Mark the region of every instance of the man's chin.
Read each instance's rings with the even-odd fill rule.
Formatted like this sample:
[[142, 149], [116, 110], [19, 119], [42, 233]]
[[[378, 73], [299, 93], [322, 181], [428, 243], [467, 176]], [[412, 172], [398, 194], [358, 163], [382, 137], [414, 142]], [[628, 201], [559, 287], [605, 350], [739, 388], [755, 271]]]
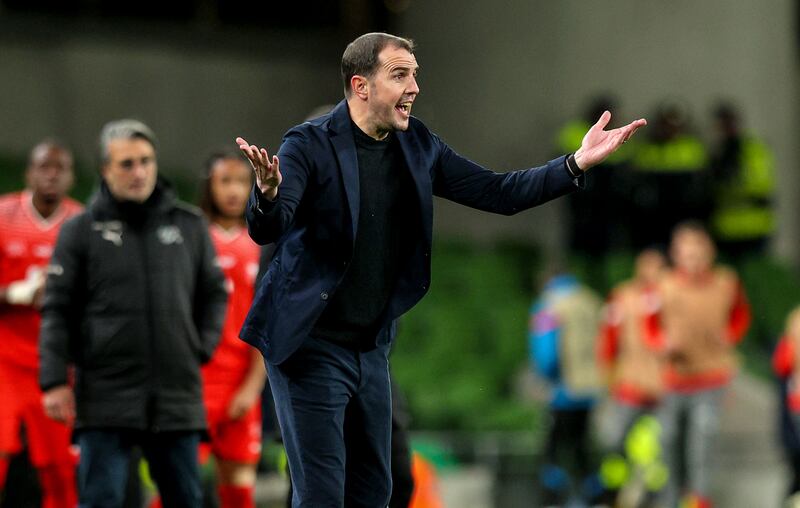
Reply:
[[141, 204], [148, 200], [151, 193], [137, 192], [132, 192], [125, 196], [123, 200]]
[[394, 129], [394, 130], [399, 131], [405, 131], [408, 129], [409, 125], [409, 121], [410, 120], [406, 119], [401, 121], [395, 122]]
[[220, 210], [219, 216], [223, 219], [228, 220], [237, 220], [243, 217], [245, 212], [244, 208], [238, 208], [233, 209]]

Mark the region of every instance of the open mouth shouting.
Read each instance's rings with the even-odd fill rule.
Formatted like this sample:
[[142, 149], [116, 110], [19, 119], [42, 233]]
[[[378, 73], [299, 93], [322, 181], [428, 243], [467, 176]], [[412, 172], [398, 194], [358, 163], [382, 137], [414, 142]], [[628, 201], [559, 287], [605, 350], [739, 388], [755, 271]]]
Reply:
[[412, 105], [412, 101], [406, 101], [400, 102], [395, 106], [395, 110], [399, 112], [403, 118], [409, 118]]

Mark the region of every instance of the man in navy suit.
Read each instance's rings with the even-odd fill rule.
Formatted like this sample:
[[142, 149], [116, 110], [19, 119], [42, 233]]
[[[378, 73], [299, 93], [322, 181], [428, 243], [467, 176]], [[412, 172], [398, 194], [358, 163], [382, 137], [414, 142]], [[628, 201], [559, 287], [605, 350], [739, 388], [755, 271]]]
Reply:
[[360, 36], [346, 47], [341, 64], [346, 98], [328, 114], [295, 127], [286, 134], [276, 157], [238, 137], [237, 142], [253, 165], [257, 179], [248, 203], [247, 220], [251, 237], [260, 244], [277, 242], [277, 249], [241, 331], [241, 337], [264, 353], [293, 481], [293, 507], [386, 507], [391, 493], [390, 465], [391, 403], [387, 353], [395, 332], [395, 320], [419, 301], [429, 288], [433, 194], [474, 208], [510, 215], [568, 193], [580, 186], [583, 171], [602, 161], [646, 122], [641, 119], [619, 129], [604, 131], [611, 115], [607, 111], [588, 132], [579, 151], [554, 160], [541, 167], [498, 175], [460, 156], [409, 113], [419, 92], [413, 42], [387, 34], [373, 33]]

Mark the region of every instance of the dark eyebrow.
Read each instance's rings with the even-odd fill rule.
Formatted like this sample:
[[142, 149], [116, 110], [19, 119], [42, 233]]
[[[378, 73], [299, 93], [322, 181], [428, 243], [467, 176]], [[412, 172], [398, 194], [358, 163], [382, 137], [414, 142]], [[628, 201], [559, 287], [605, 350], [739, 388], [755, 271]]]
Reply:
[[419, 71], [419, 66], [413, 67], [414, 68], [407, 66], [402, 66], [400, 67], [396, 67], [391, 70], [392, 73], [400, 71], [409, 72], [415, 72], [415, 73]]

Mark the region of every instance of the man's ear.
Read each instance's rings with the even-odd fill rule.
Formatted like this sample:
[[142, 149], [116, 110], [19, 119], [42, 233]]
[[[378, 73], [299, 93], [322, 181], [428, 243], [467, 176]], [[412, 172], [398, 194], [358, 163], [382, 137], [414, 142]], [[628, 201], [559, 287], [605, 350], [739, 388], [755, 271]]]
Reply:
[[369, 84], [366, 78], [362, 76], [358, 75], [354, 75], [351, 79], [351, 89], [353, 93], [363, 100], [367, 100], [369, 93]]

